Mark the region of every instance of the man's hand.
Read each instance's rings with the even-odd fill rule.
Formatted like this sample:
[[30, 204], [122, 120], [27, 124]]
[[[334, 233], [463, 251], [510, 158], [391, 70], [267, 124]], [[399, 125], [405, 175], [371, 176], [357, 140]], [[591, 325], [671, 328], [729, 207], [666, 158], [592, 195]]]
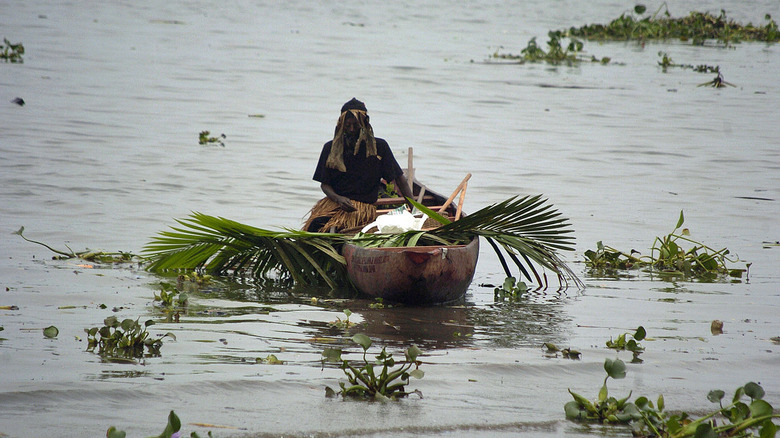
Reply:
[[352, 212], [356, 210], [356, 209], [354, 205], [350, 199], [346, 197], [337, 195], [338, 197], [335, 201], [338, 203], [342, 210], [346, 211], [347, 212]]
[[350, 199], [344, 196], [337, 194], [333, 188], [329, 185], [321, 182], [321, 188], [324, 194], [333, 201], [337, 203], [343, 211], [352, 212], [356, 210], [356, 208]]
[[[412, 190], [411, 192], [408, 182], [404, 175], [401, 175], [395, 179], [394, 184], [396, 190], [402, 197], [407, 198], [413, 198]], [[404, 200], [405, 203], [409, 211], [413, 211], [414, 207], [408, 200]]]

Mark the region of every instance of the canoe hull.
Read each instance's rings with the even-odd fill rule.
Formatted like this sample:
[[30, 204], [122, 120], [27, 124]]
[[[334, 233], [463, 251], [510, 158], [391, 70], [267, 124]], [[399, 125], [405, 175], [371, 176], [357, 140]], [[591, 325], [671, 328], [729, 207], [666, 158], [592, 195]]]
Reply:
[[366, 248], [346, 243], [343, 249], [349, 278], [359, 291], [366, 295], [389, 301], [411, 304], [425, 304], [444, 303], [457, 300], [464, 296], [473, 278], [479, 253], [479, 239], [475, 238], [468, 245], [446, 246], [409, 247]]

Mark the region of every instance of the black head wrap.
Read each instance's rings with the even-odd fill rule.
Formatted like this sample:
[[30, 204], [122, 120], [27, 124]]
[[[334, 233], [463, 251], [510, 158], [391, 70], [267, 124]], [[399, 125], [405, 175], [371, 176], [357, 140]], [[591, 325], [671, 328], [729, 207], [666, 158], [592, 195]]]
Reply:
[[349, 110], [358, 110], [362, 111], [367, 112], [367, 109], [364, 103], [360, 101], [355, 98], [353, 98], [344, 104], [341, 109], [342, 113]]

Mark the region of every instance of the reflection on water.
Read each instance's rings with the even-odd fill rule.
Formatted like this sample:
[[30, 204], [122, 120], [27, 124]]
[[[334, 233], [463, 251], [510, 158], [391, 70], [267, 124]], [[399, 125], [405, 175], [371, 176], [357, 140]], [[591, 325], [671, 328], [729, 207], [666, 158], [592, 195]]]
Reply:
[[537, 302], [530, 299], [509, 304], [502, 304], [476, 310], [472, 316], [479, 338], [490, 346], [505, 348], [532, 347], [539, 347], [545, 342], [552, 342], [561, 338], [562, 334], [570, 329], [571, 320], [566, 314], [565, 301], [545, 301]]
[[[222, 324], [225, 330], [230, 330], [228, 324], [243, 324], [264, 321], [253, 319], [260, 312], [299, 312], [306, 315], [316, 311], [315, 316], [330, 315], [328, 320], [310, 318], [297, 320], [294, 325], [304, 331], [298, 335], [304, 342], [311, 340], [344, 343], [354, 333], [361, 332], [390, 346], [401, 348], [414, 344], [425, 350], [480, 346], [506, 348], [538, 346], [566, 331], [571, 320], [565, 315], [566, 296], [558, 292], [553, 293], [531, 292], [510, 302], [496, 302], [491, 305], [479, 306], [466, 302], [460, 305], [417, 307], [380, 303], [364, 298], [331, 298], [320, 290], [302, 288], [282, 294], [276, 288], [276, 284], [261, 286], [236, 283], [222, 279], [219, 285], [207, 285], [205, 290], [194, 296], [213, 304], [208, 306], [198, 305], [190, 308], [186, 315], [192, 322], [203, 322], [206, 317], [209, 324]], [[255, 302], [257, 307], [235, 306], [234, 302]], [[215, 298], [231, 301], [229, 307], [221, 308]], [[349, 320], [349, 328], [340, 327], [336, 322]], [[342, 311], [348, 309], [353, 315], [348, 319]], [[298, 306], [284, 310], [284, 304]], [[287, 331], [293, 326], [287, 325]], [[264, 320], [273, 324], [277, 322]]]
[[360, 327], [361, 331], [373, 338], [380, 339], [384, 342], [399, 348], [413, 344], [418, 345], [423, 351], [470, 346], [474, 342], [473, 337], [475, 329], [470, 316], [475, 309], [463, 306], [453, 307], [402, 307], [383, 309], [367, 309], [361, 312], [364, 322]]

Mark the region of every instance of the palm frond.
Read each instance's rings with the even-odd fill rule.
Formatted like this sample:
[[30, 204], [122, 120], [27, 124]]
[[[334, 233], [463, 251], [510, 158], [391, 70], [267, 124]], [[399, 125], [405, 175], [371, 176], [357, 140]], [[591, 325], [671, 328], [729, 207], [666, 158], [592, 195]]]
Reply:
[[[559, 256], [558, 251], [570, 251], [574, 249], [574, 239], [569, 222], [540, 195], [513, 197], [501, 202], [489, 206], [463, 217], [459, 221], [450, 222], [444, 218], [438, 219], [444, 225], [430, 233], [450, 239], [470, 240], [474, 235], [486, 238], [498, 256], [507, 276], [512, 276], [502, 250], [506, 253], [520, 271], [522, 275], [532, 282], [536, 280], [541, 285], [541, 278], [534, 268], [532, 261], [556, 273], [561, 280], [571, 279], [579, 288], [583, 285], [577, 276]], [[534, 274], [534, 279], [530, 276], [529, 271]]]
[[176, 220], [177, 225], [153, 238], [143, 249], [150, 259], [149, 270], [159, 272], [181, 269], [197, 269], [219, 275], [248, 274], [256, 278], [267, 277], [273, 272], [282, 278], [291, 278], [297, 283], [335, 287], [349, 285], [344, 258], [339, 251], [346, 241], [369, 247], [451, 245], [466, 244], [476, 237], [484, 237], [496, 253], [507, 275], [512, 277], [507, 257], [530, 282], [546, 283], [533, 264], [539, 265], [556, 273], [561, 280], [572, 279], [579, 288], [582, 284], [575, 274], [558, 255], [558, 251], [573, 250], [573, 237], [568, 221], [539, 195], [512, 198], [484, 208], [453, 222], [412, 200], [420, 210], [442, 223], [441, 227], [427, 231], [413, 231], [397, 234], [358, 234], [354, 236], [331, 233], [315, 233], [293, 230], [273, 231], [254, 227], [223, 218], [195, 212], [188, 218]]
[[179, 225], [161, 233], [145, 246], [143, 251], [150, 258], [149, 271], [160, 272], [181, 269], [197, 269], [220, 275], [249, 272], [254, 277], [265, 277], [274, 271], [282, 278], [288, 277], [299, 283], [314, 285], [323, 284], [335, 287], [344, 283], [346, 277], [344, 271], [345, 262], [337, 247], [344, 242], [345, 236], [333, 234], [304, 232], [295, 230], [273, 231], [254, 227], [223, 218], [195, 212], [189, 218], [176, 220]]

